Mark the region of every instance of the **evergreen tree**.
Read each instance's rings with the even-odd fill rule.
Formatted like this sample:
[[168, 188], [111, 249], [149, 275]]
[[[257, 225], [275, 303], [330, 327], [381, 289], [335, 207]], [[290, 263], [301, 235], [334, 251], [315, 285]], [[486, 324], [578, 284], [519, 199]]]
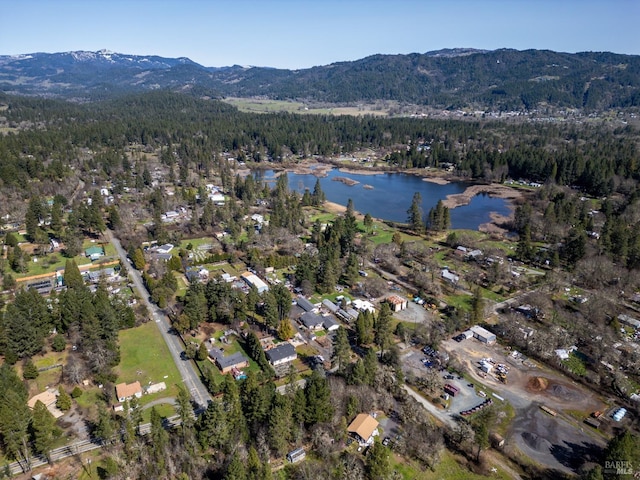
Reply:
[[68, 289], [83, 289], [85, 286], [83, 278], [78, 267], [74, 259], [68, 259], [65, 264], [64, 275], [64, 283]]
[[375, 343], [381, 348], [381, 356], [390, 347], [393, 341], [392, 334], [392, 313], [388, 303], [384, 302], [381, 306], [375, 323]]
[[371, 233], [371, 232], [373, 225], [373, 220], [372, 216], [368, 213], [366, 213], [363, 220], [363, 226], [364, 226], [367, 233]]
[[326, 200], [325, 194], [322, 190], [319, 177], [318, 179], [317, 177], [313, 192], [311, 196], [312, 200], [312, 204], [315, 206], [319, 206], [323, 204]]
[[374, 340], [375, 337], [374, 332], [374, 322], [373, 315], [368, 311], [363, 311], [358, 314], [355, 325], [356, 340], [359, 346], [367, 345], [371, 344]]
[[44, 455], [49, 459], [49, 452], [55, 439], [59, 432], [55, 426], [55, 419], [44, 404], [40, 401], [37, 401], [33, 410], [33, 417], [31, 425], [31, 429], [35, 451], [39, 454]]
[[422, 198], [420, 192], [415, 192], [413, 196], [411, 205], [407, 212], [408, 216], [408, 223], [410, 228], [418, 234], [423, 233], [424, 229], [423, 215], [422, 208]]
[[23, 378], [27, 380], [38, 378], [39, 374], [38, 370], [31, 358], [27, 358], [23, 365]]
[[138, 248], [137, 247], [134, 251], [132, 259], [133, 264], [136, 269], [140, 271], [143, 271], [146, 265], [146, 261], [142, 249]]
[[[604, 454], [605, 462], [610, 462], [615, 465], [628, 465], [632, 469], [637, 469], [640, 464], [640, 439], [628, 430], [624, 430], [610, 440]], [[619, 479], [628, 478], [628, 475], [620, 474], [616, 472], [607, 472], [606, 479]]]
[[326, 379], [322, 373], [318, 370], [313, 370], [312, 374], [307, 380], [304, 390], [304, 394], [306, 401], [306, 407], [305, 422], [310, 425], [318, 423], [327, 422], [331, 419], [333, 412], [333, 408], [330, 401], [331, 393]]
[[72, 401], [70, 397], [64, 388], [60, 387], [59, 390], [59, 394], [56, 400], [56, 407], [63, 411], [68, 411], [72, 405]]
[[193, 426], [193, 409], [191, 403], [191, 397], [188, 391], [183, 386], [178, 386], [178, 394], [176, 400], [176, 409], [181, 423], [180, 428], [184, 437], [186, 432]]
[[29, 456], [28, 441], [28, 428], [32, 418], [31, 411], [27, 405], [28, 393], [25, 386], [10, 365], [5, 363], [0, 366], [0, 437], [4, 446], [6, 454], [11, 458], [28, 460]]
[[341, 326], [337, 330], [333, 340], [332, 368], [338, 367], [338, 373], [344, 374], [349, 363], [351, 350], [345, 328]]
[[366, 466], [367, 475], [370, 480], [384, 480], [389, 479], [392, 472], [389, 450], [378, 441], [375, 441], [367, 457]]
[[227, 467], [223, 480], [247, 480], [247, 476], [245, 466], [243, 461], [240, 457], [237, 451], [233, 455], [230, 462]]
[[484, 321], [484, 299], [480, 287], [475, 287], [472, 300], [471, 323], [480, 323]]
[[202, 342], [200, 345], [196, 354], [196, 360], [201, 361], [203, 361], [207, 359], [208, 355], [208, 351], [206, 347], [205, 342]]

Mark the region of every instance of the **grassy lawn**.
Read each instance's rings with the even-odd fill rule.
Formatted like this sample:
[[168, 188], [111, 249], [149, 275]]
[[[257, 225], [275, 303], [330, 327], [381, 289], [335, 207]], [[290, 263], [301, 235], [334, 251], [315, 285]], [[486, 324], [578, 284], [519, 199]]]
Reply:
[[443, 298], [448, 305], [456, 307], [459, 310], [463, 311], [467, 311], [471, 309], [471, 304], [472, 296], [465, 294], [461, 294], [457, 295], [448, 295]]
[[[83, 244], [83, 253], [73, 258], [78, 266], [88, 265], [92, 265], [99, 269], [102, 263], [111, 263], [116, 257], [116, 252], [114, 247], [108, 243], [93, 242], [86, 240]], [[32, 260], [28, 262], [27, 267], [28, 271], [24, 273], [15, 274], [16, 280], [31, 276], [52, 273], [59, 269], [63, 269], [68, 259], [59, 252], [55, 252], [43, 256], [37, 255], [32, 256]], [[84, 256], [84, 250], [92, 246], [100, 246], [104, 249], [105, 255], [99, 261], [93, 262], [88, 258]], [[37, 257], [37, 261], [32, 261]]]
[[186, 293], [188, 286], [184, 279], [182, 274], [178, 272], [174, 272], [174, 276], [176, 277], [178, 287], [176, 291], [176, 296], [179, 297], [183, 297]]
[[[166, 418], [176, 415], [176, 411], [174, 405], [167, 403], [163, 403], [154, 406], [157, 411], [161, 417]], [[147, 408], [142, 411], [142, 423], [149, 423], [150, 421], [152, 408]]]
[[155, 399], [165, 397], [174, 397], [178, 394], [176, 384], [181, 384], [181, 377], [174, 363], [166, 344], [154, 322], [149, 322], [138, 327], [120, 332], [120, 340], [121, 364], [117, 367], [118, 381], [130, 383], [138, 380], [143, 386], [152, 383], [166, 382], [167, 390], [150, 396], [143, 396], [140, 403], [143, 405]]
[[399, 473], [406, 480], [438, 480], [442, 479], [453, 480], [478, 480], [490, 478], [495, 479], [504, 479], [506, 480], [512, 478], [502, 469], [496, 466], [497, 472], [491, 474], [489, 477], [473, 473], [458, 463], [454, 455], [445, 449], [440, 462], [437, 465], [434, 471], [429, 470], [423, 471], [416, 465], [396, 455], [392, 455], [391, 458], [393, 469]]
[[186, 249], [189, 244], [193, 245], [192, 246], [192, 250], [195, 251], [197, 250], [199, 246], [207, 244], [212, 245], [217, 245], [218, 242], [211, 237], [201, 237], [199, 238], [189, 239], [181, 241], [180, 245], [179, 245], [177, 250], [182, 249]]

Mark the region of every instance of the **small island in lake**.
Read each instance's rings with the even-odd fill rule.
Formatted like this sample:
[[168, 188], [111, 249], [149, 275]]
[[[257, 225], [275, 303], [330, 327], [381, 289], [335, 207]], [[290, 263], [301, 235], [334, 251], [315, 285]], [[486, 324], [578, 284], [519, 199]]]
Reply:
[[333, 181], [337, 181], [349, 186], [353, 186], [359, 183], [359, 182], [350, 178], [344, 177], [333, 177], [332, 179]]

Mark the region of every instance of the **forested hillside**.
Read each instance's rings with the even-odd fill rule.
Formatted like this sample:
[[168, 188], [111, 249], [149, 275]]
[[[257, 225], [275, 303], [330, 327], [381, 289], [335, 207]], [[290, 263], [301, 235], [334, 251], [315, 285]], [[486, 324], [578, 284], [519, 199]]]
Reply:
[[76, 52], [57, 54], [35, 54], [0, 58], [0, 89], [10, 93], [85, 99], [99, 99], [134, 91], [143, 91], [161, 88], [212, 96], [264, 97], [274, 99], [292, 99], [324, 103], [353, 103], [385, 100], [447, 109], [470, 108], [497, 111], [529, 111], [543, 108], [562, 109], [573, 108], [594, 111], [614, 108], [622, 109], [640, 106], [640, 59], [636, 56], [590, 52], [571, 54], [537, 50], [518, 51], [506, 49], [491, 51], [462, 50], [457, 50], [405, 55], [376, 55], [355, 61], [338, 63], [293, 71], [259, 67], [206, 68], [187, 59], [168, 59], [97, 52]]

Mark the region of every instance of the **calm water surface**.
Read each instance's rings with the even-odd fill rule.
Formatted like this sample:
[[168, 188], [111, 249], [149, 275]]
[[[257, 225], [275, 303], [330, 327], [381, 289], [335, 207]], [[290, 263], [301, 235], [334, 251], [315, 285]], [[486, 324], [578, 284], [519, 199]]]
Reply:
[[[374, 175], [365, 175], [343, 172], [334, 169], [328, 172], [328, 176], [320, 178], [320, 183], [328, 201], [344, 205], [352, 198], [356, 210], [364, 214], [369, 213], [372, 217], [398, 222], [406, 222], [408, 210], [415, 192], [420, 192], [423, 202], [422, 208], [425, 215], [434, 207], [440, 199], [444, 200], [448, 195], [462, 193], [469, 184], [456, 182], [442, 185], [424, 181], [420, 177], [399, 173], [385, 173]], [[485, 194], [474, 196], [470, 204], [450, 210], [451, 228], [477, 230], [479, 225], [490, 221], [490, 211], [507, 216], [511, 213], [508, 200], [493, 198]], [[297, 174], [288, 172], [289, 189], [303, 193], [306, 188], [313, 192], [317, 177], [310, 174]], [[270, 183], [275, 181], [275, 172], [271, 170], [255, 172], [256, 178]], [[336, 177], [348, 178], [360, 182], [352, 186], [333, 180]], [[366, 185], [374, 188], [365, 188]]]

